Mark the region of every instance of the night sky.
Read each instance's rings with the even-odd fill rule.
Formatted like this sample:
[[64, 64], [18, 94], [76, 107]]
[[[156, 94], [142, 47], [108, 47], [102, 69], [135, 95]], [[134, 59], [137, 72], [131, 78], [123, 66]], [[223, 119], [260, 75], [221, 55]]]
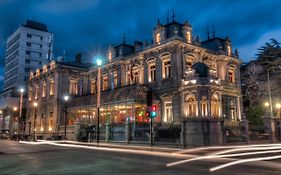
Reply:
[[[49, 30], [54, 34], [54, 53], [55, 57], [62, 55], [65, 49], [67, 59], [72, 59], [76, 53], [82, 52], [83, 56], [89, 60], [96, 54], [101, 53], [107, 48], [109, 44], [115, 45], [121, 42], [125, 31], [126, 38], [126, 42], [130, 44], [135, 40], [145, 41], [143, 40], [151, 41], [153, 29], [156, 25], [158, 17], [162, 23], [166, 24], [167, 13], [169, 10], [171, 16], [173, 7], [175, 9], [176, 21], [181, 22], [187, 20], [191, 23], [194, 36], [199, 35], [201, 41], [207, 39], [207, 25], [211, 26], [214, 25], [216, 36], [223, 37], [228, 36], [231, 38], [233, 49], [237, 48], [240, 54], [241, 59], [246, 62], [255, 58], [255, 54], [260, 46], [271, 38], [275, 38], [281, 42], [281, 1], [275, 0], [235, 0], [231, 1], [227, 0], [218, 0], [214, 1], [206, 0], [168, 0], [63, 0], [0, 0], [0, 40], [1, 44], [0, 49], [0, 72], [3, 76], [4, 54], [5, 40], [19, 25], [24, 23], [28, 19], [39, 21], [47, 25]], [[0, 76], [0, 81], [4, 78]]]

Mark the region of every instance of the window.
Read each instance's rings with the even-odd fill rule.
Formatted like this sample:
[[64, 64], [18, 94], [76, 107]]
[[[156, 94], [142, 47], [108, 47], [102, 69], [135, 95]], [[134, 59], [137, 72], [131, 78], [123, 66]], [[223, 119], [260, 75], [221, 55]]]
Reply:
[[29, 46], [30, 48], [31, 44], [30, 42], [26, 42], [26, 46]]
[[227, 45], [227, 52], [228, 56], [231, 56], [231, 49], [230, 45]]
[[162, 75], [163, 79], [166, 79], [171, 77], [171, 69], [170, 60], [168, 59], [169, 60], [164, 60], [163, 62], [162, 71]]
[[114, 77], [114, 88], [116, 88], [118, 84], [118, 78], [117, 71], [114, 71], [113, 75]]
[[46, 82], [43, 82], [42, 85], [42, 97], [45, 97], [46, 95]]
[[91, 81], [91, 94], [97, 93], [96, 92], [96, 81], [97, 80], [93, 79]]
[[186, 39], [187, 43], [191, 43], [191, 35], [190, 31], [187, 31], [186, 34]]
[[45, 118], [45, 113], [42, 113], [41, 116], [41, 118]]
[[235, 72], [234, 68], [229, 68], [228, 74], [228, 78], [229, 82], [230, 82], [234, 83], [235, 81]]
[[50, 120], [49, 123], [49, 131], [52, 131], [53, 127], [53, 120]]
[[54, 80], [50, 80], [50, 95], [54, 95]]
[[28, 88], [28, 100], [31, 101], [32, 99], [32, 88]]
[[44, 130], [44, 124], [42, 120], [40, 123], [40, 131], [43, 132]]
[[137, 69], [133, 69], [133, 78], [132, 76], [133, 80], [133, 83], [140, 83], [139, 78], [139, 70]]
[[103, 77], [103, 86], [102, 87], [103, 91], [107, 90], [108, 86], [108, 77], [109, 76], [105, 75]]
[[53, 116], [53, 112], [50, 112], [50, 116], [48, 117], [52, 118]]
[[28, 33], [27, 34], [27, 38], [32, 38], [32, 35]]
[[126, 84], [128, 85], [132, 84], [132, 73], [131, 75], [132, 72], [128, 70], [126, 76]]
[[78, 94], [78, 84], [77, 80], [70, 80], [69, 83], [69, 94], [76, 95]]
[[173, 121], [173, 117], [172, 106], [172, 102], [171, 100], [169, 101], [165, 101], [164, 104], [164, 111], [165, 115], [164, 113], [164, 117], [163, 121], [165, 122], [168, 122], [169, 123]]
[[187, 116], [191, 117], [195, 117], [196, 115], [196, 99], [193, 97], [189, 97], [187, 100], [187, 110], [186, 112]]
[[32, 53], [28, 50], [26, 50], [26, 55], [30, 55]]
[[155, 64], [151, 64], [149, 67], [149, 74], [148, 81], [151, 82], [155, 82], [156, 78], [156, 65]]
[[156, 40], [157, 44], [160, 44], [161, 38], [161, 37], [160, 33], [157, 33], [156, 36]]
[[30, 59], [25, 59], [25, 63], [30, 64]]
[[211, 108], [211, 112], [213, 117], [219, 117], [219, 108], [218, 95], [214, 94], [213, 96], [212, 94]]
[[201, 104], [202, 117], [203, 116], [207, 116], [208, 114], [208, 113], [207, 110], [208, 112], [207, 107], [207, 102], [206, 98], [203, 98]]
[[35, 100], [38, 99], [39, 86], [37, 84], [35, 87], [35, 97], [34, 98]]

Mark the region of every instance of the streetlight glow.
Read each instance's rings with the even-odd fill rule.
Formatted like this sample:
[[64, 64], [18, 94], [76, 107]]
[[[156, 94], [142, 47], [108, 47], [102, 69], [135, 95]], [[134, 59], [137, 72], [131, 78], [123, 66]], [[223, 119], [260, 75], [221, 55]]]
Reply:
[[266, 108], [267, 107], [269, 106], [269, 102], [265, 102], [264, 104]]
[[281, 108], [281, 104], [279, 103], [277, 103], [276, 106], [277, 109], [280, 109]]
[[33, 107], [35, 107], [39, 106], [38, 105], [37, 101], [36, 103], [35, 101], [33, 105], [35, 106]]
[[102, 64], [102, 60], [101, 59], [97, 59], [96, 62], [98, 66], [101, 66]]
[[16, 111], [17, 111], [17, 107], [13, 107], [13, 110]]
[[24, 93], [24, 88], [20, 88], [19, 92], [20, 90], [20, 93]]
[[64, 98], [65, 101], [68, 101], [69, 100], [69, 96], [67, 95], [65, 95]]

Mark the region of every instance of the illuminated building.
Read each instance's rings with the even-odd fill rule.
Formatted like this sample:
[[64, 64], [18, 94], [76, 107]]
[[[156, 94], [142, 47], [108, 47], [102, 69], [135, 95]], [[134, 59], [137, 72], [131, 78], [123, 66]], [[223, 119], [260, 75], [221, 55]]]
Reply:
[[[157, 106], [157, 116], [154, 120], [154, 124], [157, 131], [156, 139], [162, 140], [162, 136], [179, 143], [180, 139], [183, 145], [221, 144], [222, 140], [222, 120], [237, 123], [241, 118], [240, 66], [241, 62], [237, 55], [232, 54], [231, 43], [229, 38], [222, 39], [214, 36], [205, 41], [200, 42], [198, 37], [193, 38], [191, 25], [187, 22], [182, 24], [173, 20], [165, 25], [158, 22], [153, 32], [153, 43], [135, 41], [133, 45], [129, 45], [125, 41], [120, 45], [108, 47], [106, 62], [101, 68], [101, 102], [100, 106], [101, 116], [101, 139], [126, 141], [131, 140], [147, 140], [146, 133], [149, 119], [145, 115], [147, 110], [146, 101], [146, 92], [151, 88], [153, 92], [153, 104]], [[47, 81], [47, 90], [49, 86], [48, 81], [54, 80], [53, 105], [42, 105], [54, 109], [53, 134], [60, 133], [61, 129], [55, 128], [61, 125], [63, 107], [62, 100], [62, 95], [67, 93], [71, 95], [68, 105], [68, 131], [74, 134], [72, 138], [83, 137], [83, 130], [91, 125], [95, 126], [97, 122], [96, 90], [97, 86], [97, 66], [85, 65], [78, 60], [75, 64], [60, 62], [51, 62], [57, 66], [52, 70], [48, 70], [45, 77], [49, 77]], [[32, 73], [28, 82], [31, 96], [36, 94], [32, 93], [37, 86], [42, 80], [43, 74], [37, 77]], [[50, 127], [45, 122], [45, 128]], [[48, 115], [44, 121], [49, 120]], [[193, 132], [193, 136], [187, 134]]]

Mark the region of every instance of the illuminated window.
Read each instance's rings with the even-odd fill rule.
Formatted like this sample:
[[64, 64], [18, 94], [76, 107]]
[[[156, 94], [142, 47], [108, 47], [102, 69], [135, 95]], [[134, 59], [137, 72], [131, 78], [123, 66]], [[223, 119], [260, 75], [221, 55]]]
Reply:
[[191, 97], [187, 99], [187, 116], [194, 117], [196, 116], [196, 99], [193, 97]]
[[113, 61], [112, 60], [112, 55], [111, 51], [109, 51], [108, 56], [109, 62]]
[[55, 61], [52, 61], [50, 64], [50, 68], [51, 70], [55, 68]]
[[186, 39], [187, 43], [191, 43], [191, 35], [190, 31], [187, 31], [186, 34]]
[[235, 82], [235, 70], [233, 68], [229, 68], [228, 75], [229, 82], [235, 83], [233, 82]]
[[103, 91], [107, 90], [108, 86], [108, 77], [109, 76], [105, 75], [103, 77], [103, 86], [102, 87]]
[[161, 38], [161, 37], [160, 33], [157, 33], [156, 38], [157, 45], [158, 44], [160, 44]]
[[164, 112], [165, 112], [164, 116], [163, 121], [169, 123], [173, 121], [173, 117], [172, 106], [172, 102], [170, 99], [169, 101], [165, 101], [164, 104]]
[[36, 72], [36, 76], [40, 76], [40, 69], [37, 69]]
[[54, 95], [54, 80], [50, 80], [50, 95]]
[[49, 131], [52, 131], [53, 129], [53, 120], [49, 120]]
[[133, 71], [133, 78], [132, 76], [133, 80], [134, 83], [139, 83], [140, 82], [139, 79], [139, 70], [136, 68], [134, 68]]
[[118, 84], [118, 76], [117, 71], [114, 71], [113, 75], [114, 81], [114, 88], [116, 88]]
[[211, 112], [213, 117], [219, 117], [219, 106], [218, 97], [215, 93], [213, 96], [212, 94], [211, 108]]
[[45, 97], [46, 95], [46, 82], [43, 82], [42, 85], [42, 97]]
[[28, 100], [31, 101], [32, 99], [32, 90], [31, 86], [28, 90]]
[[47, 66], [48, 65], [44, 65], [43, 68], [43, 73], [47, 73], [47, 69], [48, 71]]
[[126, 74], [126, 84], [128, 85], [132, 84], [132, 80], [131, 71], [128, 70]]
[[203, 98], [201, 104], [202, 117], [203, 116], [207, 116], [208, 114], [208, 113], [207, 110], [208, 112], [207, 107], [207, 102], [206, 98]]
[[91, 94], [97, 93], [96, 92], [96, 81], [97, 80], [93, 79], [91, 81]]
[[231, 56], [231, 49], [230, 45], [227, 45], [227, 52], [228, 56]]
[[69, 94], [76, 95], [78, 94], [78, 81], [76, 80], [72, 80], [72, 78], [69, 82]]
[[171, 70], [170, 59], [166, 60], [163, 61], [162, 71], [162, 75], [163, 79], [166, 79], [171, 77]]
[[35, 97], [34, 98], [35, 100], [38, 99], [39, 87], [38, 85], [35, 85]]
[[156, 67], [155, 62], [154, 64], [150, 64], [149, 67], [149, 71], [148, 69], [149, 73], [148, 75], [149, 77], [148, 78], [149, 82], [155, 82], [156, 80]]

